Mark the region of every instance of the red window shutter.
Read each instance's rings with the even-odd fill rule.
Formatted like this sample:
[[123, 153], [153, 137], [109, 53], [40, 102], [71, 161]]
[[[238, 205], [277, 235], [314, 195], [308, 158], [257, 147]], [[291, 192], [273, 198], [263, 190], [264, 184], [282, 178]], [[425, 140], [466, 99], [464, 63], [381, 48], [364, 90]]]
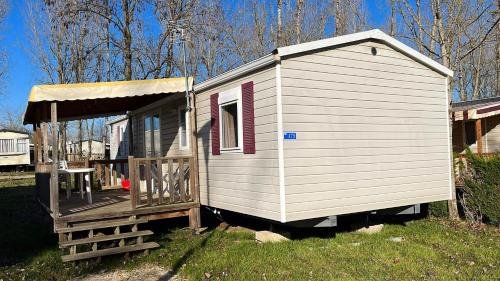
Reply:
[[218, 97], [218, 93], [210, 95], [211, 117], [211, 128], [212, 150], [212, 155], [220, 155], [220, 137], [219, 130], [220, 132], [219, 123], [219, 110]]
[[243, 154], [255, 154], [256, 150], [255, 147], [255, 136], [254, 113], [254, 92], [253, 81], [252, 81], [242, 84], [242, 100], [243, 138]]

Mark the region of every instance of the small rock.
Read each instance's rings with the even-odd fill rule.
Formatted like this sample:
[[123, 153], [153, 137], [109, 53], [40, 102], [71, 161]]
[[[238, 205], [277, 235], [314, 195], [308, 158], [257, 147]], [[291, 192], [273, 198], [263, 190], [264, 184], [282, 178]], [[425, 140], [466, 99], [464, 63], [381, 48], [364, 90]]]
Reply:
[[199, 235], [205, 232], [207, 232], [205, 231], [209, 228], [207, 227], [202, 227], [195, 230], [195, 232], [196, 235]]
[[258, 231], [257, 233], [256, 231], [255, 237], [256, 241], [263, 243], [268, 242], [276, 242], [287, 241], [290, 239], [280, 234], [271, 232], [269, 231]]
[[476, 262], [472, 261], [470, 262], [469, 263], [470, 267], [471, 266], [475, 265], [475, 263]]
[[403, 237], [389, 237], [389, 239], [387, 240], [394, 242], [399, 243], [405, 240], [404, 239]]
[[360, 233], [371, 234], [378, 233], [382, 231], [384, 225], [382, 224], [378, 224], [376, 225], [372, 225], [365, 227], [363, 227], [355, 229], [355, 231]]
[[101, 269], [99, 272], [99, 274], [102, 274], [106, 272], [108, 270], [104, 269]]
[[217, 227], [218, 230], [223, 230], [223, 231], [227, 230], [230, 226], [229, 224], [225, 222], [221, 222]]
[[356, 247], [361, 245], [361, 243], [359, 242], [353, 242], [355, 243], [350, 243], [351, 245]]
[[206, 272], [204, 274], [206, 279], [210, 279], [211, 275], [210, 273]]

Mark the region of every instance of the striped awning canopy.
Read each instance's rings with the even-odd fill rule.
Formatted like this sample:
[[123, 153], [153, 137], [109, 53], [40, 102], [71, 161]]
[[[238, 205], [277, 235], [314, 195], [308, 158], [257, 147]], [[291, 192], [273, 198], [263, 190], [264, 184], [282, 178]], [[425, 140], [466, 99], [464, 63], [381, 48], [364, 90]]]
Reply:
[[473, 120], [480, 119], [500, 114], [500, 97], [495, 97], [493, 98], [483, 99], [479, 100], [463, 102], [456, 103], [452, 104], [453, 117], [455, 121], [462, 120]]
[[[32, 87], [24, 117], [24, 124], [34, 123], [41, 121], [47, 121], [51, 116], [47, 113], [51, 103], [57, 102], [57, 114], [59, 120], [72, 120], [123, 114], [127, 112], [141, 107], [158, 100], [164, 98], [168, 95], [185, 93], [186, 88], [186, 80], [183, 76], [179, 78], [171, 78], [147, 80], [122, 81], [89, 83], [46, 85], [37, 85]], [[188, 91], [192, 91], [193, 81], [193, 77], [188, 77]]]

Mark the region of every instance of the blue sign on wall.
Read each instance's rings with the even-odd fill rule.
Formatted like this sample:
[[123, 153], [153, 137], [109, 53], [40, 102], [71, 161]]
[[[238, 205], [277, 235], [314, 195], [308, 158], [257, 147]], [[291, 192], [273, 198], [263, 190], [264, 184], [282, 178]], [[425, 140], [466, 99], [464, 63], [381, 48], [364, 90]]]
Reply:
[[296, 138], [296, 133], [294, 132], [285, 132], [284, 135], [284, 139], [287, 140], [295, 140]]

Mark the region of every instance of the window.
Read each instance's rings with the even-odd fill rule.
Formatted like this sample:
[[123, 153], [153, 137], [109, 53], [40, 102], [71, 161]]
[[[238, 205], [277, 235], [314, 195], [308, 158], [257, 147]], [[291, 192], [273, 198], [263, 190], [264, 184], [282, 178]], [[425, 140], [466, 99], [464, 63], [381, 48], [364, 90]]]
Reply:
[[0, 153], [11, 153], [15, 152], [14, 149], [14, 139], [1, 139], [0, 142]]
[[28, 139], [0, 139], [0, 153], [7, 154], [25, 153], [28, 152]]
[[241, 151], [242, 143], [242, 125], [241, 102], [241, 88], [239, 87], [220, 93], [218, 98], [219, 106], [220, 142], [220, 147], [221, 151]]
[[189, 112], [184, 108], [179, 108], [179, 146], [181, 150], [184, 150], [189, 149]]
[[149, 115], [145, 115], [144, 120], [144, 137], [145, 157], [157, 157], [161, 156], [160, 135], [160, 117], [159, 113]]
[[28, 149], [27, 148], [27, 143], [28, 145], [27, 139], [18, 139], [17, 142], [17, 152], [20, 153], [26, 153]]
[[238, 111], [237, 102], [221, 106], [221, 113], [222, 127], [221, 125], [222, 133], [221, 139], [222, 141], [222, 148], [226, 149], [237, 148], [239, 143], [238, 138]]

